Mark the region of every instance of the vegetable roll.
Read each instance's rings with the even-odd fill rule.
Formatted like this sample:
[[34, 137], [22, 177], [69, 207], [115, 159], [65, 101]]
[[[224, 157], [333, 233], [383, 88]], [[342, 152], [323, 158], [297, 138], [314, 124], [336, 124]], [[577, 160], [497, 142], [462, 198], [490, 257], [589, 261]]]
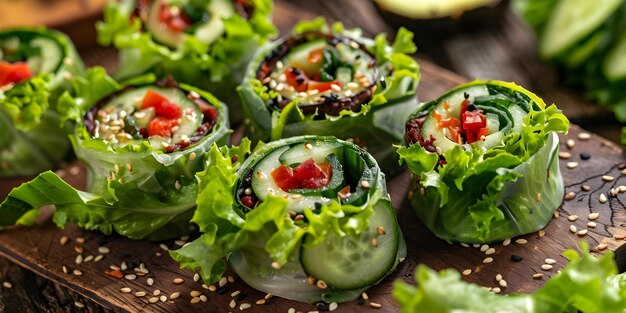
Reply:
[[104, 45], [113, 45], [120, 50], [120, 63], [116, 75], [116, 79], [127, 79], [146, 72], [152, 72], [174, 76], [178, 81], [190, 84], [211, 92], [233, 107], [231, 119], [235, 123], [243, 119], [235, 89], [241, 82], [247, 65], [257, 48], [276, 32], [271, 22], [272, 2], [268, 0], [123, 0], [119, 1], [111, 0], [105, 9], [103, 22], [98, 24], [99, 42]]
[[64, 92], [71, 91], [71, 81], [73, 77], [82, 75], [84, 70], [82, 62], [78, 56], [72, 43], [66, 36], [56, 31], [40, 28], [0, 30], [0, 178], [33, 176], [43, 171], [56, 167], [60, 161], [66, 158], [70, 149], [70, 143], [64, 131], [59, 115], [56, 111], [58, 98]]
[[567, 132], [569, 123], [566, 117], [553, 105], [547, 107], [543, 101], [532, 93], [514, 84], [496, 81], [476, 81], [455, 88], [438, 99], [425, 104], [411, 116], [406, 124], [406, 136], [407, 146], [398, 149], [401, 160], [406, 163], [413, 174], [409, 197], [418, 216], [429, 229], [443, 240], [471, 243], [480, 243], [496, 241], [539, 230], [547, 224], [562, 201], [564, 186], [558, 163], [559, 140], [556, 132]]
[[85, 164], [88, 174], [87, 192], [77, 191], [51, 172], [45, 172], [33, 180], [13, 190], [0, 208], [0, 226], [7, 226], [16, 222], [23, 214], [51, 203], [56, 206], [54, 220], [60, 227], [69, 222], [76, 223], [85, 228], [99, 230], [107, 234], [114, 231], [124, 236], [136, 239], [145, 238], [156, 240], [175, 237], [189, 231], [189, 221], [193, 214], [198, 187], [195, 174], [205, 168], [204, 154], [214, 144], [226, 144], [229, 132], [226, 106], [211, 95], [198, 89], [169, 80], [139, 83], [122, 88], [116, 85], [106, 97], [101, 97], [76, 119], [77, 125], [71, 139], [77, 156]]
[[385, 179], [372, 156], [354, 144], [328, 137], [302, 136], [279, 140], [259, 147], [241, 165], [233, 164], [231, 153], [222, 154], [215, 148], [211, 151], [205, 177], [201, 177], [198, 209], [193, 219], [204, 233], [202, 237], [171, 254], [184, 268], [199, 269], [207, 283], [219, 280], [225, 269], [223, 258], [227, 258], [234, 271], [247, 283], [256, 289], [289, 299], [311, 303], [319, 301], [342, 302], [356, 299], [363, 291], [379, 282], [394, 270], [397, 264], [406, 257], [406, 248], [386, 190]]
[[273, 140], [306, 134], [331, 135], [353, 142], [371, 152], [386, 173], [390, 174], [398, 170], [397, 159], [392, 144], [400, 144], [403, 137], [402, 118], [417, 108], [416, 90], [419, 80], [419, 66], [407, 53], [414, 53], [416, 48], [412, 40], [414, 34], [404, 29], [400, 29], [391, 47], [382, 34], [374, 40], [362, 37], [359, 29], [345, 30], [341, 24], [335, 24], [330, 32], [322, 18], [313, 21], [297, 24], [291, 35], [261, 49], [249, 66], [247, 75], [239, 90], [247, 117], [246, 124], [250, 135], [255, 140]]

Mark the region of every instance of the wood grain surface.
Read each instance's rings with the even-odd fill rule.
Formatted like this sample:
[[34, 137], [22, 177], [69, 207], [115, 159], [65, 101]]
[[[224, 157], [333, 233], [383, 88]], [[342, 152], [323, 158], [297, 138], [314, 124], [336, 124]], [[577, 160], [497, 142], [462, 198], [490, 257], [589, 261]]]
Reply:
[[[222, 294], [203, 288], [202, 283], [193, 281], [193, 273], [180, 270], [158, 243], [130, 240], [117, 236], [105, 236], [70, 226], [63, 230], [57, 228], [44, 216], [36, 227], [16, 227], [0, 232], [0, 255], [8, 260], [0, 259], [0, 282], [12, 282], [12, 288], [0, 287], [0, 311], [13, 312], [126, 312], [236, 312], [244, 303], [251, 304], [250, 312], [285, 312], [292, 307], [303, 312], [319, 310], [315, 306], [274, 298], [261, 305], [254, 304], [266, 295], [253, 290], [240, 281], [226, 284]], [[394, 312], [399, 309], [390, 296], [393, 279], [411, 281], [415, 266], [420, 263], [439, 269], [451, 267], [459, 270], [472, 269], [472, 274], [463, 279], [490, 287], [496, 287], [495, 275], [500, 273], [509, 284], [504, 292], [529, 292], [539, 287], [567, 261], [560, 255], [564, 249], [576, 247], [579, 240], [587, 240], [597, 253], [615, 249], [625, 241], [614, 239], [626, 234], [626, 199], [623, 195], [609, 196], [611, 188], [626, 184], [626, 175], [622, 174], [624, 158], [620, 147], [606, 139], [593, 135], [587, 140], [577, 139], [581, 129], [574, 125], [569, 134], [562, 137], [561, 150], [571, 153], [571, 159], [560, 160], [567, 191], [576, 193], [573, 199], [564, 202], [557, 217], [542, 232], [522, 236], [528, 243], [494, 244], [493, 264], [482, 264], [486, 255], [478, 249], [449, 244], [435, 238], [417, 219], [405, 197], [409, 173], [405, 173], [389, 181], [389, 188], [409, 250], [409, 256], [394, 274], [368, 292], [369, 300], [360, 305], [357, 301], [340, 305], [337, 312], [356, 312], [369, 311]], [[556, 73], [535, 57], [533, 37], [512, 13], [504, 22], [505, 28], [487, 29], [471, 34], [453, 36], [431, 46], [418, 42], [421, 51], [418, 58], [423, 72], [418, 95], [420, 100], [427, 101], [467, 79], [432, 64], [436, 62], [470, 78], [514, 80], [536, 91], [548, 101], [557, 103], [572, 120], [616, 139], [616, 132], [610, 113], [583, 100], [581, 92], [559, 87]], [[296, 1], [278, 0], [276, 4], [275, 21], [282, 33], [286, 33], [297, 20], [325, 15], [329, 21], [341, 20], [349, 27], [360, 26], [368, 36], [381, 32], [393, 33], [391, 27], [378, 17], [372, 4], [361, 0], [323, 1]], [[80, 50], [88, 65], [101, 64], [111, 71], [115, 66], [114, 50], [95, 47]], [[114, 278], [105, 274], [113, 266], [122, 266], [122, 262], [135, 267], [144, 262], [149, 273], [134, 280]], [[63, 170], [63, 176], [76, 186], [84, 185], [84, 171], [74, 162]], [[84, 257], [103, 255], [101, 260], [75, 264], [79, 253]], [[587, 227], [589, 212], [600, 212], [596, 227]], [[547, 257], [557, 261], [553, 270], [543, 271], [540, 267]], [[194, 289], [207, 297], [207, 302], [190, 303]], [[148, 301], [157, 289], [168, 298], [153, 304]], [[572, 224], [579, 230], [588, 229], [588, 235], [579, 236], [569, 231]], [[1, 193], [16, 182], [1, 181], [0, 188]], [[383, 304], [381, 309], [370, 308], [368, 301]], [[182, 242], [164, 242], [170, 248], [177, 248]], [[567, 168], [566, 162], [578, 162], [579, 166], [573, 169]], [[568, 138], [576, 141], [571, 149], [564, 144]], [[531, 279], [533, 273], [544, 273], [543, 279]], [[580, 153], [590, 153], [590, 160], [581, 160]], [[513, 254], [524, 259], [519, 262], [510, 261]], [[602, 192], [609, 200], [601, 204], [599, 199]], [[612, 181], [602, 180], [605, 174], [617, 178]], [[170, 300], [169, 296], [180, 291], [180, 298]], [[105, 254], [98, 251], [103, 245], [111, 251]], [[580, 217], [575, 221], [569, 221], [567, 217], [574, 214]], [[63, 236], [70, 238], [66, 245], [60, 245]], [[596, 248], [602, 243], [609, 248], [601, 251]], [[183, 278], [183, 283], [175, 285], [174, 278]], [[136, 297], [135, 292], [147, 292], [146, 296]], [[122, 293], [121, 288], [130, 288], [132, 293]], [[134, 270], [126, 269], [125, 274], [137, 274]], [[155, 280], [152, 286], [147, 285], [147, 278]], [[231, 297], [231, 293], [239, 290], [239, 296]], [[24, 270], [11, 264], [7, 260], [20, 265]], [[74, 275], [73, 270], [79, 270], [81, 275]], [[232, 299], [236, 304], [235, 308], [230, 307]]]

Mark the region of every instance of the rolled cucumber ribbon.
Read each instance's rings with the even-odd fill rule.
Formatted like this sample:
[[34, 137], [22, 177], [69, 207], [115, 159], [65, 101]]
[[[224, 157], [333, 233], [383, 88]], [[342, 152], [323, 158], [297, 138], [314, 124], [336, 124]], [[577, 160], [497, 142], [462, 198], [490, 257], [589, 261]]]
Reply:
[[114, 231], [122, 235], [136, 239], [144, 238], [153, 239], [173, 238], [189, 231], [189, 222], [194, 212], [198, 186], [195, 175], [206, 167], [204, 155], [213, 144], [226, 145], [229, 132], [226, 106], [211, 95], [193, 87], [178, 84], [171, 79], [157, 82], [146, 82], [123, 87], [107, 85], [113, 90], [104, 97], [95, 97], [96, 101], [84, 103], [87, 110], [77, 116], [75, 130], [71, 138], [75, 153], [87, 168], [88, 182], [87, 192], [75, 190], [52, 172], [45, 172], [33, 180], [13, 190], [0, 208], [0, 226], [31, 222], [28, 212], [49, 204], [56, 205], [54, 221], [61, 226], [71, 222], [88, 229], [96, 229], [108, 234]]
[[161, 75], [173, 75], [177, 81], [199, 87], [212, 93], [231, 107], [231, 121], [238, 124], [242, 118], [241, 110], [235, 87], [241, 83], [247, 65], [257, 49], [261, 45], [277, 31], [271, 22], [272, 2], [267, 0], [112, 0], [105, 6], [103, 22], [97, 24], [99, 42], [104, 45], [113, 45], [120, 50], [120, 65], [115, 77], [121, 81], [144, 73], [151, 72]]
[[221, 153], [216, 147], [210, 154], [209, 166], [200, 179], [201, 189], [198, 199], [198, 210], [193, 220], [204, 233], [202, 237], [171, 254], [185, 268], [198, 269], [207, 283], [219, 280], [225, 269], [224, 257], [243, 280], [256, 289], [282, 297], [304, 302], [342, 302], [355, 299], [366, 289], [376, 284], [393, 271], [399, 262], [406, 257], [406, 249], [386, 189], [384, 176], [372, 156], [356, 145], [330, 137], [314, 136], [301, 136], [276, 141], [258, 147], [242, 164], [233, 164], [233, 155]]
[[314, 20], [296, 25], [289, 36], [267, 45], [260, 50], [249, 65], [247, 74], [239, 90], [247, 119], [245, 123], [252, 140], [273, 140], [302, 135], [331, 135], [345, 140], [349, 140], [366, 149], [376, 158], [385, 173], [390, 174], [398, 172], [397, 159], [392, 144], [401, 143], [403, 138], [402, 119], [417, 108], [416, 91], [420, 76], [417, 62], [407, 55], [416, 51], [412, 33], [404, 29], [400, 29], [393, 44], [389, 44], [383, 34], [373, 40], [362, 36], [360, 29], [347, 30], [340, 24], [335, 24], [330, 30], [323, 19]]
[[84, 75], [84, 67], [72, 43], [67, 36], [59, 32], [42, 28], [19, 28], [0, 31], [0, 130], [0, 178], [15, 177], [31, 177], [43, 171], [57, 167], [59, 163], [67, 157], [70, 150], [70, 143], [64, 131], [57, 109], [57, 101], [60, 95], [65, 92], [72, 93], [71, 82], [75, 77]]
[[401, 160], [406, 163], [413, 174], [409, 195], [412, 204], [418, 216], [435, 235], [449, 241], [472, 243], [492, 242], [536, 231], [546, 226], [561, 202], [564, 190], [563, 181], [558, 164], [559, 132], [567, 132], [569, 123], [566, 117], [553, 105], [547, 107], [539, 97], [515, 84], [496, 81], [475, 81], [455, 88], [438, 99], [425, 104], [411, 116], [406, 124], [406, 136], [407, 146], [398, 149]]

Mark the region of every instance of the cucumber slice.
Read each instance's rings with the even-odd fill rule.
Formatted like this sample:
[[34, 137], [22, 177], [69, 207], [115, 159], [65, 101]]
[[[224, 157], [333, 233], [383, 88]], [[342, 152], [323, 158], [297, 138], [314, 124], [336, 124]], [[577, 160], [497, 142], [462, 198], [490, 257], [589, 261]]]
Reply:
[[322, 49], [328, 46], [328, 44], [325, 39], [320, 39], [307, 42], [292, 48], [288, 54], [281, 60], [285, 66], [293, 66], [298, 68], [308, 74], [312, 74], [317, 73], [320, 69], [323, 62], [319, 62], [314, 64], [308, 61], [308, 56], [310, 52], [318, 49]]
[[37, 37], [30, 41], [29, 45], [40, 49], [42, 55], [28, 58], [27, 62], [34, 75], [40, 75], [54, 72], [63, 61], [64, 55], [62, 50], [58, 43], [51, 39], [43, 37]]
[[207, 45], [213, 43], [218, 38], [222, 36], [225, 30], [223, 19], [228, 18], [235, 14], [235, 9], [232, 1], [224, 0], [212, 0], [209, 5], [210, 20], [197, 28], [195, 32], [196, 38]]
[[553, 58], [558, 56], [588, 36], [605, 22], [619, 7], [623, 2], [623, 0], [599, 0], [595, 1], [583, 0], [561, 0], [555, 7], [540, 43], [540, 54], [545, 58]]
[[173, 31], [168, 27], [160, 21], [160, 9], [163, 4], [167, 5], [169, 2], [166, 0], [154, 0], [148, 10], [148, 16], [146, 25], [147, 29], [150, 33], [155, 41], [159, 42], [172, 48], [178, 47], [183, 40], [184, 36], [187, 35], [183, 32], [177, 32]]
[[[347, 290], [360, 288], [372, 285], [383, 279], [390, 269], [394, 266], [398, 249], [399, 233], [397, 222], [392, 207], [388, 202], [383, 200], [374, 205], [374, 215], [370, 218], [368, 230], [356, 236], [348, 236], [340, 237], [333, 234], [328, 234], [322, 243], [311, 247], [309, 237], [304, 238], [300, 253], [300, 260], [305, 272], [319, 280], [324, 280], [332, 289]], [[385, 231], [385, 235], [379, 235], [376, 230], [382, 226]], [[372, 246], [372, 238], [377, 238], [377, 247]]]
[[611, 81], [616, 81], [621, 80], [626, 78], [626, 33], [624, 33], [622, 37], [611, 50], [608, 54], [604, 61], [603, 67], [606, 77]]
[[317, 141], [315, 142], [305, 143], [297, 145], [286, 151], [279, 157], [279, 163], [290, 166], [301, 163], [310, 159], [312, 159], [317, 163], [325, 162], [327, 157], [332, 154], [336, 155], [339, 160], [342, 160], [343, 153], [343, 147], [339, 142], [333, 141]]
[[290, 190], [291, 193], [295, 193], [305, 195], [321, 195], [328, 198], [335, 198], [340, 190], [345, 186], [345, 181], [344, 176], [343, 167], [340, 162], [334, 154], [330, 154], [325, 160], [330, 163], [332, 167], [331, 179], [327, 186], [321, 188], [315, 189], [300, 189]]

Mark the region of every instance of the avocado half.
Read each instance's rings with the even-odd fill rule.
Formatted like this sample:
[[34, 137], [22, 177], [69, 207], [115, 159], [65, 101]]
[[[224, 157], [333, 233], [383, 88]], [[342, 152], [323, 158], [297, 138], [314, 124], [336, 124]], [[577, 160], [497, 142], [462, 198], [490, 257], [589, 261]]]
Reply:
[[436, 39], [442, 35], [460, 31], [474, 30], [495, 25], [507, 11], [510, 0], [374, 0], [375, 5], [383, 19], [389, 24], [395, 28], [403, 26], [413, 31], [418, 39]]

